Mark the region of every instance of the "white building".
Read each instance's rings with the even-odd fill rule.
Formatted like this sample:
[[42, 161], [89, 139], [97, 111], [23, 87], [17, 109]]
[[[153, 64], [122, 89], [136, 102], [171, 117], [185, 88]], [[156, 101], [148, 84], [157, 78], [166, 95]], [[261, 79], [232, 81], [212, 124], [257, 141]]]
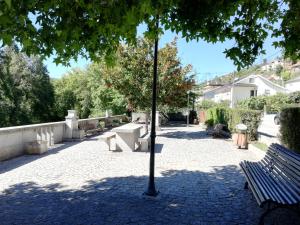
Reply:
[[278, 93], [286, 93], [287, 91], [285, 88], [270, 81], [263, 77], [259, 75], [250, 75], [246, 77], [234, 82], [233, 84], [229, 84], [213, 89], [203, 92], [203, 98], [206, 99], [212, 100], [218, 103], [224, 101], [228, 101], [233, 108], [235, 104], [240, 101], [248, 98], [253, 96], [266, 95], [274, 95]]
[[285, 88], [289, 91], [287, 92], [291, 92], [300, 91], [300, 76], [298, 77], [297, 77], [293, 79], [289, 80], [285, 83]]
[[276, 59], [272, 61], [262, 66], [261, 65], [261, 70], [264, 71], [272, 71], [277, 70], [275, 69], [279, 66], [284, 66], [284, 61], [279, 59]]

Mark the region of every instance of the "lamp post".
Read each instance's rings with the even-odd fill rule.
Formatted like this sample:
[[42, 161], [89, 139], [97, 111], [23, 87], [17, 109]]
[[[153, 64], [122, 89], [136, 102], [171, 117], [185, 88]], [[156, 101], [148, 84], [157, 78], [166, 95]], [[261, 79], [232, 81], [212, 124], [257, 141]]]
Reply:
[[187, 104], [187, 127], [189, 127], [189, 96], [191, 92], [189, 91], [187, 93], [188, 97], [187, 101], [188, 99]]
[[[155, 187], [155, 179], [154, 175], [155, 161], [155, 141], [156, 133], [155, 129], [156, 121], [155, 123], [156, 117], [156, 108], [157, 80], [157, 71], [158, 51], [158, 33], [155, 39], [154, 50], [154, 64], [152, 91], [152, 108], [151, 127], [151, 131], [150, 135], [151, 139], [150, 160], [149, 179], [148, 184], [148, 188], [144, 193], [145, 195], [154, 197], [157, 196], [158, 192]], [[159, 22], [159, 18], [157, 15], [156, 20], [156, 28], [155, 26], [156, 32], [158, 32]]]

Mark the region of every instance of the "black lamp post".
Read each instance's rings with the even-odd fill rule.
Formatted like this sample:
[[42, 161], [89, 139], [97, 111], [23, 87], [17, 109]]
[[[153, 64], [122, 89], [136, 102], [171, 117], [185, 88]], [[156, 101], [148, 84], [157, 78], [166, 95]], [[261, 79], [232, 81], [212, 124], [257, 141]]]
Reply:
[[[152, 105], [151, 132], [151, 139], [150, 160], [150, 168], [149, 175], [148, 188], [146, 192], [144, 192], [145, 195], [152, 196], [157, 196], [158, 192], [155, 187], [154, 173], [155, 161], [155, 141], [156, 133], [155, 129], [156, 121], [156, 105], [157, 85], [157, 71], [158, 51], [158, 33], [156, 35], [154, 47], [154, 61], [153, 74], [152, 95]], [[159, 23], [159, 18], [157, 15], [156, 20], [156, 32], [158, 32]]]

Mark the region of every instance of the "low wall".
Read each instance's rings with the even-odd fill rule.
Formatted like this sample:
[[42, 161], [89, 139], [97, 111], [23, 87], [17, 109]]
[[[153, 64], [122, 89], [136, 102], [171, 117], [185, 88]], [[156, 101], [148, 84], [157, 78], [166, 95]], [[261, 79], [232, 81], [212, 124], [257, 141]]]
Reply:
[[63, 120], [62, 122], [48, 123], [12, 127], [0, 128], [0, 161], [8, 159], [24, 154], [25, 149], [25, 145], [29, 142], [40, 140], [46, 140], [49, 146], [63, 141], [65, 129], [65, 123]]
[[[67, 125], [66, 121], [62, 121], [60, 122], [46, 123], [30, 125], [9, 127], [0, 128], [0, 161], [6, 160], [11, 158], [25, 154], [25, 148], [27, 143], [42, 140], [47, 142], [48, 146], [61, 142], [70, 138], [66, 138], [67, 129], [71, 129]], [[105, 121], [106, 126], [111, 124], [113, 120], [119, 120], [126, 119], [126, 117], [122, 115], [116, 115], [118, 116], [90, 118], [78, 120], [79, 127], [83, 124], [99, 124], [99, 121]], [[78, 130], [78, 126], [72, 129]]]

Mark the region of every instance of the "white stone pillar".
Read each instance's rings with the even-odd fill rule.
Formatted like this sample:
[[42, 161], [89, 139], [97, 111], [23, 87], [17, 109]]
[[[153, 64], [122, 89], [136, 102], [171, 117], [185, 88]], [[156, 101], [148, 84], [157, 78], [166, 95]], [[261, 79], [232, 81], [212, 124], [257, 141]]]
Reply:
[[160, 131], [161, 130], [160, 125], [161, 124], [159, 111], [156, 111], [156, 116], [155, 120], [157, 121], [155, 121], [156, 125], [155, 123], [156, 131]]
[[77, 115], [76, 110], [68, 110], [68, 114], [65, 118], [66, 126], [65, 138], [68, 139], [72, 139], [74, 135], [72, 135], [76, 132], [74, 131], [78, 131], [78, 119]]

